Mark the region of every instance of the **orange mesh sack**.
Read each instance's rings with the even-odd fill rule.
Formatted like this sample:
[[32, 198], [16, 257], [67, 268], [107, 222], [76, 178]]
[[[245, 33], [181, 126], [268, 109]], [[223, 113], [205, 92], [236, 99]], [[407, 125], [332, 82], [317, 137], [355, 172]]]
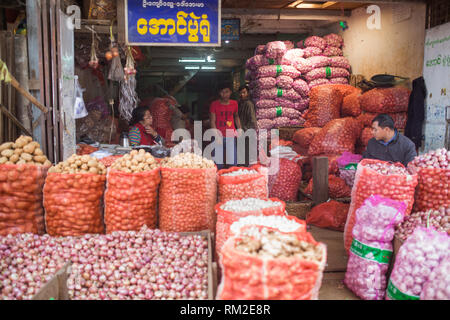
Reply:
[[300, 129], [295, 132], [293, 137], [293, 141], [298, 144], [301, 148], [305, 148], [305, 149], [309, 148], [310, 145], [316, 134], [318, 134], [321, 130], [321, 128], [312, 127], [310, 128], [306, 128]]
[[344, 116], [348, 116], [357, 117], [362, 114], [361, 113], [361, 108], [359, 100], [359, 96], [362, 94], [359, 92], [345, 96], [343, 99], [341, 114]]
[[308, 213], [306, 221], [307, 224], [311, 224], [323, 228], [328, 228], [334, 230], [340, 231], [344, 231], [344, 227], [346, 222], [348, 212], [350, 205], [333, 200], [320, 204], [316, 206]]
[[[215, 207], [215, 211], [217, 216], [216, 231], [216, 252], [218, 256], [222, 247], [225, 242], [231, 235], [230, 226], [241, 218], [249, 216], [258, 216], [262, 215], [267, 216], [274, 215], [285, 216], [285, 203], [276, 198], [265, 199], [256, 199], [244, 199], [237, 201], [232, 201], [234, 200], [218, 203]], [[224, 210], [222, 207], [226, 208], [230, 207], [234, 207], [237, 209]], [[245, 209], [251, 207], [250, 211]]]
[[391, 116], [394, 122], [395, 128], [400, 129], [405, 129], [407, 121], [407, 113], [405, 112], [400, 112], [398, 113], [390, 113], [387, 115]]
[[[351, 193], [351, 189], [350, 188], [343, 179], [331, 174], [330, 173], [328, 182], [329, 184], [328, 191], [329, 189], [329, 197], [332, 198], [341, 198], [350, 197]], [[312, 195], [313, 191], [313, 179], [311, 179], [308, 184], [304, 192], [309, 195]]]
[[359, 97], [362, 110], [369, 112], [376, 113], [389, 113], [406, 112], [408, 108], [410, 90], [406, 88], [402, 87], [395, 87], [391, 88], [377, 88], [370, 90], [366, 92]]
[[361, 124], [365, 127], [371, 127], [372, 123], [372, 121], [377, 115], [377, 113], [361, 113], [357, 118], [357, 120], [361, 122]]
[[169, 108], [169, 104], [173, 102], [166, 98], [156, 98], [152, 100], [151, 105], [149, 109], [152, 115], [153, 119], [153, 125], [155, 128], [172, 129], [170, 120], [174, 112]]
[[343, 97], [341, 92], [332, 85], [320, 85], [312, 88], [309, 94], [310, 100], [309, 110], [306, 117], [306, 121], [304, 125], [306, 128], [311, 127], [323, 127], [332, 120], [340, 117], [340, 113]]
[[368, 145], [369, 140], [373, 138], [372, 129], [370, 128], [364, 128], [362, 132], [361, 133], [360, 137], [358, 139], [358, 144], [365, 147]]
[[90, 233], [104, 233], [103, 214], [102, 215], [103, 208], [102, 203], [105, 187], [106, 175], [83, 173], [68, 174], [51, 172], [47, 176], [44, 187], [44, 198], [45, 218], [47, 233], [53, 236], [78, 236]]
[[114, 231], [131, 231], [129, 230], [139, 231], [145, 225], [149, 228], [155, 229], [157, 225], [156, 206], [157, 202], [158, 188], [160, 181], [159, 168], [148, 171], [133, 173], [128, 173], [115, 170], [110, 170], [107, 175], [107, 187], [105, 193], [105, 224], [107, 233]]
[[217, 196], [217, 182], [216, 178], [217, 168], [198, 169], [178, 168], [171, 168], [161, 167], [161, 182], [159, 194], [159, 226], [162, 231], [179, 232], [191, 232], [204, 230], [208, 229], [213, 231], [215, 221], [214, 212]]
[[351, 202], [344, 232], [344, 244], [347, 252], [350, 248], [353, 240], [352, 233], [356, 218], [355, 212], [363, 205], [365, 200], [373, 195], [377, 195], [399, 201], [403, 201], [407, 204], [407, 209], [404, 216], [409, 215], [412, 209], [414, 201], [414, 193], [418, 181], [416, 174], [409, 174], [401, 163], [389, 163], [384, 161], [369, 159], [363, 159], [358, 165], [354, 183], [351, 193]]
[[0, 167], [0, 236], [5, 236], [9, 234], [28, 233], [41, 234], [45, 234], [44, 211], [42, 205], [42, 201], [43, 195], [42, 191], [47, 172], [49, 167], [29, 164], [23, 164], [19, 165], [11, 164], [2, 164]]
[[308, 153], [310, 156], [326, 154], [341, 154], [347, 151], [353, 153], [354, 153], [356, 140], [361, 130], [360, 122], [350, 117], [337, 119], [331, 121], [326, 125], [322, 129], [314, 138], [309, 148]]
[[268, 169], [260, 165], [255, 165], [248, 168], [242, 167], [234, 167], [218, 171], [218, 178], [219, 200], [221, 202], [225, 202], [229, 200], [236, 200], [246, 198], [268, 198]]
[[352, 94], [361, 93], [361, 89], [355, 87], [347, 84], [332, 84], [331, 86], [336, 89], [340, 91], [343, 97], [344, 98]]
[[[321, 243], [317, 243], [308, 232], [283, 233], [274, 228], [249, 226], [242, 229], [238, 236], [232, 237], [225, 242], [219, 262], [224, 275], [218, 288], [217, 299], [222, 300], [317, 300], [318, 296], [326, 261], [326, 246]], [[285, 241], [289, 242], [289, 245], [285, 245]]]

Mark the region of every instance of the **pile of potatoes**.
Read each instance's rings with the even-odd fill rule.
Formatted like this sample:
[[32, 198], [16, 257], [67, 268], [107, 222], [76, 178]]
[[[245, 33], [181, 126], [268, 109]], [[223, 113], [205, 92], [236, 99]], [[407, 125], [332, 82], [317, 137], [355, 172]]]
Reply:
[[161, 166], [171, 168], [178, 168], [199, 169], [214, 168], [215, 166], [214, 162], [193, 153], [181, 153], [173, 157], [168, 158], [168, 160], [161, 164]]
[[153, 170], [159, 167], [159, 164], [151, 154], [147, 152], [143, 149], [138, 150], [140, 151], [134, 150], [120, 158], [115, 161], [110, 167], [112, 170], [116, 170], [128, 173], [136, 173]]
[[100, 174], [102, 175], [106, 174], [106, 166], [95, 158], [88, 155], [78, 155], [74, 154], [65, 161], [61, 162], [54, 166], [49, 169], [49, 173], [61, 173], [65, 174], [86, 173]]
[[51, 166], [51, 163], [44, 154], [40, 148], [40, 144], [32, 139], [33, 138], [29, 136], [25, 136], [21, 135], [15, 142], [7, 142], [0, 145], [0, 164], [17, 164], [15, 165], [27, 164], [42, 165]]

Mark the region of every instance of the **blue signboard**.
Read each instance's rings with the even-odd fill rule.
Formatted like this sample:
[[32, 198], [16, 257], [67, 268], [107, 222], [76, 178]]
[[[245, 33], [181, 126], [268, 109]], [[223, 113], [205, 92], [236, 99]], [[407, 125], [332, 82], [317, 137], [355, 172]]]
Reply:
[[168, 46], [221, 46], [220, 0], [185, 0], [167, 1], [125, 0], [126, 37], [127, 45]]
[[221, 25], [222, 25], [221, 38], [223, 40], [239, 40], [240, 30], [240, 19], [223, 19]]

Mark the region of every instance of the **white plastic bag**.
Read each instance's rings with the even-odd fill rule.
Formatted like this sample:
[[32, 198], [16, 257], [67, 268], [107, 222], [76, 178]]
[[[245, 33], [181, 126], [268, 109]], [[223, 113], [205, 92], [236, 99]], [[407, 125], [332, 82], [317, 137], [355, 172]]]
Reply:
[[83, 98], [83, 92], [87, 89], [82, 89], [78, 81], [78, 76], [74, 76], [75, 88], [75, 94], [74, 113], [74, 117], [75, 119], [79, 119], [87, 116], [88, 114]]

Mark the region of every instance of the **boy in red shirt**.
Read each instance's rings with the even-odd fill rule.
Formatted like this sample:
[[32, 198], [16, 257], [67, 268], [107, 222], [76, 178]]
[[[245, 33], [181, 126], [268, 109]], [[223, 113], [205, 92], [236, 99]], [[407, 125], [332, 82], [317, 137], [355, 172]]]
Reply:
[[223, 157], [224, 149], [229, 151], [225, 152], [226, 156], [226, 164], [236, 166], [237, 164], [237, 147], [235, 138], [239, 135], [235, 128], [241, 129], [241, 125], [238, 113], [238, 102], [230, 99], [232, 91], [230, 85], [223, 85], [219, 87], [219, 100], [213, 101], [210, 107], [210, 118], [211, 128], [216, 129], [221, 133], [222, 142], [219, 140], [218, 144], [223, 146], [215, 149], [213, 156], [216, 164], [219, 170], [225, 167]]

